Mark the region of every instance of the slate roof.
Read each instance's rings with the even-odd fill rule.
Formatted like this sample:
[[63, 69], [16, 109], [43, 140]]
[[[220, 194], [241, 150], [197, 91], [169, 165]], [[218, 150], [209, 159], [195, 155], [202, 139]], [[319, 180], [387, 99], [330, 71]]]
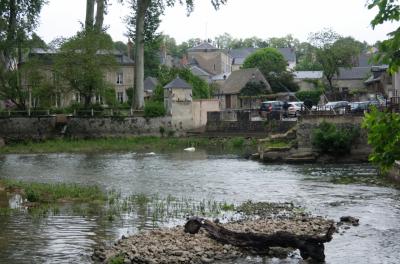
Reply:
[[156, 78], [152, 77], [148, 76], [150, 77], [145, 78], [144, 83], [144, 90], [147, 91], [154, 91], [157, 86], [159, 83], [159, 82]]
[[[228, 73], [223, 73], [216, 75], [215, 74], [212, 78], [213, 81], [221, 80], [225, 80], [230, 76], [231, 72], [226, 72]], [[225, 75], [225, 79], [224, 77]]]
[[296, 58], [295, 49], [293, 48], [279, 48], [278, 50], [284, 57], [288, 62], [296, 62]]
[[192, 86], [185, 81], [181, 79], [178, 77], [176, 77], [176, 78], [165, 86], [164, 85], [164, 89], [175, 88], [188, 89], [192, 89]]
[[[259, 49], [255, 48], [241, 48], [239, 49], [233, 49], [229, 51], [229, 55], [233, 58], [233, 64], [237, 65], [241, 65], [247, 57]], [[292, 48], [281, 48], [277, 49], [284, 57], [288, 62], [296, 62], [296, 57], [295, 50]]]
[[321, 79], [323, 76], [323, 72], [321, 71], [296, 71], [294, 72], [293, 72], [295, 80], [296, 79]]
[[366, 79], [371, 72], [371, 67], [359, 67], [345, 68], [341, 67], [340, 69], [339, 67], [339, 76], [336, 76], [332, 79], [339, 80], [361, 80]]
[[205, 70], [198, 66], [194, 65], [195, 66], [191, 66], [190, 69], [193, 74], [197, 76], [210, 76], [212, 75]]
[[270, 85], [261, 72], [256, 68], [250, 68], [248, 69], [242, 69], [235, 71], [232, 72], [227, 79], [224, 84], [222, 88], [222, 94], [236, 94], [240, 93], [241, 89], [251, 80], [259, 81], [263, 81], [266, 85], [267, 86], [267, 90], [271, 91]]
[[[133, 60], [119, 51], [118, 50], [114, 50], [112, 51], [111, 52], [111, 54], [115, 56], [117, 61], [120, 65], [124, 65], [133, 66], [135, 65], [134, 60]], [[53, 55], [57, 54], [60, 50], [53, 49], [33, 48], [29, 51], [29, 56], [33, 56], [37, 55], [42, 56], [49, 55]], [[103, 50], [99, 50], [96, 54], [109, 54], [110, 52], [108, 51]], [[26, 61], [27, 59], [23, 60]]]
[[188, 49], [189, 52], [204, 51], [211, 51], [218, 50], [218, 48], [217, 48], [211, 44], [207, 42], [204, 42], [192, 48]]

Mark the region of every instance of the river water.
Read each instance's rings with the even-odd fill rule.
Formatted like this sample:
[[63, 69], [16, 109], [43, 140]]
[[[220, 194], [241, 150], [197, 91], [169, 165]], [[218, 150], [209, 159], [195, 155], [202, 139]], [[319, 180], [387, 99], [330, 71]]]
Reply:
[[[238, 204], [247, 200], [277, 202], [292, 202], [303, 207], [314, 214], [338, 220], [340, 216], [351, 215], [360, 219], [360, 225], [335, 235], [333, 240], [326, 244], [326, 263], [400, 263], [400, 191], [390, 188], [354, 184], [340, 185], [331, 183], [331, 179], [348, 176], [368, 177], [376, 174], [376, 170], [367, 164], [315, 165], [268, 165], [230, 155], [211, 154], [204, 151], [189, 153], [183, 152], [157, 154], [153, 155], [144, 153], [11, 155], [0, 156], [0, 178], [10, 178], [24, 181], [61, 182], [98, 185], [107, 190], [118, 190], [123, 195], [143, 193], [149, 195], [188, 197], [196, 201], [206, 200], [226, 201]], [[0, 215], [0, 263], [90, 263], [90, 256], [96, 244], [106, 241], [114, 241], [123, 235], [135, 233], [139, 230], [153, 227], [148, 219], [144, 218], [140, 209], [113, 221], [107, 221], [95, 213], [83, 215], [77, 211], [64, 209], [41, 216], [22, 210], [16, 210], [9, 214]], [[251, 259], [256, 263], [298, 263], [302, 261], [298, 258], [283, 260], [272, 259], [268, 260]], [[231, 263], [245, 263], [251, 260], [240, 260]], [[0, 207], [4, 202], [5, 198], [0, 196]], [[13, 201], [5, 201], [13, 206]]]

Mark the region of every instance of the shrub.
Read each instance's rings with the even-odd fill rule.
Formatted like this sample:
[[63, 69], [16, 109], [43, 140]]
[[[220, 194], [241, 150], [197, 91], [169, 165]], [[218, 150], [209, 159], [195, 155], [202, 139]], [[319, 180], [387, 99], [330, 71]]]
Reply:
[[321, 153], [337, 156], [350, 153], [351, 149], [351, 146], [355, 139], [359, 134], [359, 128], [354, 127], [350, 128], [338, 128], [333, 124], [323, 121], [313, 132], [312, 139], [312, 143], [315, 148]]
[[391, 168], [395, 161], [400, 159], [400, 113], [380, 112], [374, 107], [371, 112], [365, 115], [363, 122], [363, 126], [368, 132], [368, 143], [373, 147], [373, 151], [369, 158], [370, 161], [378, 165], [383, 172], [385, 172]]
[[166, 111], [165, 110], [164, 105], [162, 102], [148, 101], [145, 106], [144, 109], [144, 117], [149, 118], [164, 116], [165, 116]]
[[312, 101], [313, 105], [317, 105], [320, 99], [322, 92], [321, 90], [316, 90], [314, 91], [301, 91], [296, 93], [296, 97], [301, 101], [305, 101], [307, 99]]

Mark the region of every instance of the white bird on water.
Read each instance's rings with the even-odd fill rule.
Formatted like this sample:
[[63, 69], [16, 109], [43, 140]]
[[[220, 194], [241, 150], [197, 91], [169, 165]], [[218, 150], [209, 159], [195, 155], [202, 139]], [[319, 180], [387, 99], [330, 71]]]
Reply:
[[195, 151], [195, 148], [193, 147], [188, 147], [190, 148], [185, 148], [184, 151], [193, 152]]

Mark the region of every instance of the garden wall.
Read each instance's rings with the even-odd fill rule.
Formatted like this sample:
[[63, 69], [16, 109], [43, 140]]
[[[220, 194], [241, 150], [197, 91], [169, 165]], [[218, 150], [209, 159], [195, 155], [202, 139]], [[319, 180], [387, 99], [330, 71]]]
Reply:
[[54, 115], [49, 117], [12, 117], [0, 118], [0, 138], [3, 138], [5, 142], [25, 140], [34, 140], [54, 138], [65, 135], [77, 138], [112, 137], [138, 135], [160, 135], [160, 127], [164, 128], [166, 133], [173, 130], [177, 135], [184, 133], [178, 128], [172, 126], [171, 117], [154, 118], [148, 119], [141, 117], [78, 117], [58, 118]]

